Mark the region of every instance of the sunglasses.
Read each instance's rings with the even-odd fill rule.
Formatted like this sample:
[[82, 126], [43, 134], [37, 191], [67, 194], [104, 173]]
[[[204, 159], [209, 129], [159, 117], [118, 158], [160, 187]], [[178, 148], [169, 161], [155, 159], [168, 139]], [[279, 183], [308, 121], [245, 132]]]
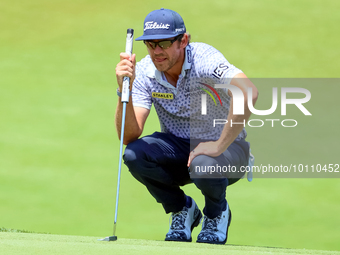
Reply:
[[178, 35], [178, 36], [171, 40], [165, 40], [157, 42], [149, 41], [145, 41], [144, 39], [144, 43], [148, 48], [153, 49], [154, 49], [158, 46], [163, 49], [167, 49], [172, 46], [173, 43], [181, 37], [182, 39], [183, 35]]

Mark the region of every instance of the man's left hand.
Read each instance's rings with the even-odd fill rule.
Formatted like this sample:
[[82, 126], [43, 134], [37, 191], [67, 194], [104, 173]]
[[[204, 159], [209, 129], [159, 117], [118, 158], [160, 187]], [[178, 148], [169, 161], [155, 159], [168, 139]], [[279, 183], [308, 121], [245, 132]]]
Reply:
[[189, 167], [192, 161], [196, 156], [201, 155], [206, 155], [212, 157], [217, 157], [222, 154], [224, 150], [221, 149], [219, 145], [218, 141], [212, 141], [210, 142], [201, 142], [194, 150], [190, 152], [187, 166]]

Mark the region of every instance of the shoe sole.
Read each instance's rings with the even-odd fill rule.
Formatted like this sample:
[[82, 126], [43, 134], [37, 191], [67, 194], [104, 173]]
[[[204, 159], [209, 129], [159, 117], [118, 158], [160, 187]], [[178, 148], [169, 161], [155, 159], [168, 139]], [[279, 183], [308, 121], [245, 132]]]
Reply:
[[227, 224], [226, 236], [225, 240], [221, 241], [222, 242], [206, 241], [201, 241], [197, 240], [196, 242], [198, 243], [202, 243], [217, 244], [224, 245], [226, 243], [228, 236], [228, 231], [231, 221], [231, 217], [232, 219], [230, 208], [229, 210], [228, 225]]
[[[193, 229], [198, 226], [202, 218], [202, 214], [200, 210], [199, 211], [198, 217], [195, 220], [191, 226], [191, 233]], [[190, 239], [185, 240], [172, 238], [165, 238], [165, 241], [171, 241], [186, 242], [192, 242], [192, 238], [190, 235]]]

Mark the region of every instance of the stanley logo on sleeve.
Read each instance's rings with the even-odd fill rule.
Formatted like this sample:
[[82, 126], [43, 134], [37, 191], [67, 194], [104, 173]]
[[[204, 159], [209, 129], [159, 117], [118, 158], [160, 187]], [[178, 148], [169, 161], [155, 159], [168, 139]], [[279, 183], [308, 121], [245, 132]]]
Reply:
[[152, 97], [156, 98], [165, 99], [173, 100], [173, 94], [171, 93], [166, 93], [152, 92]]

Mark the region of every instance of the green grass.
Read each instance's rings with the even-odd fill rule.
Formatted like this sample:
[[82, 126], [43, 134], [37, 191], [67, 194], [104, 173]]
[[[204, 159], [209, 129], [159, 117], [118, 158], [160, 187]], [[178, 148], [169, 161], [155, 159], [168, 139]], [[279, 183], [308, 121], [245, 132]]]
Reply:
[[185, 243], [158, 241], [151, 240], [118, 238], [118, 240], [113, 242], [105, 242], [97, 241], [98, 237], [73, 236], [59, 235], [26, 234], [0, 233], [0, 243], [2, 247], [2, 251], [6, 254], [16, 255], [17, 254], [32, 254], [37, 255], [44, 254], [61, 254], [65, 255], [72, 254], [72, 255], [85, 254], [89, 255], [94, 254], [137, 254], [141, 255], [154, 254], [193, 254], [197, 255], [204, 254], [230, 254], [241, 255], [252, 254], [256, 255], [269, 254], [276, 254], [283, 255], [288, 254], [292, 255], [297, 254], [318, 254], [323, 255], [334, 254], [332, 255], [340, 254], [340, 252], [323, 251], [300, 249], [290, 249], [263, 247], [242, 246], [228, 245], [216, 245], [189, 243]]
[[[46, 232], [61, 235], [90, 236], [107, 236], [112, 232], [117, 175], [119, 144], [114, 125], [114, 114], [117, 101], [115, 74], [115, 67], [125, 46], [126, 28], [133, 27], [137, 36], [142, 35], [142, 23], [147, 13], [161, 7], [175, 9], [182, 15], [193, 40], [209, 43], [221, 51], [231, 63], [242, 69], [251, 78], [281, 77], [339, 78], [339, 33], [335, 32], [340, 22], [338, 12], [340, 2], [336, 0], [266, 1], [181, 1], [162, 4], [157, 1], [133, 1], [128, 8], [125, 2], [104, 0], [4, 1], [0, 2], [0, 43], [0, 226], [15, 229], [28, 229], [34, 232]], [[255, 179], [251, 184], [244, 180], [228, 188], [228, 198], [233, 214], [228, 243], [234, 245], [269, 246], [302, 249], [340, 250], [339, 236], [340, 186], [339, 179], [269, 179]], [[330, 86], [322, 84], [305, 85], [312, 93], [312, 101], [306, 105], [314, 116], [308, 118], [295, 111], [288, 117], [300, 119], [300, 126], [294, 130], [279, 128], [247, 129], [257, 164], [280, 163], [340, 163], [337, 154], [338, 140], [338, 102], [339, 83]], [[119, 238], [134, 239], [162, 240], [168, 229], [169, 215], [165, 215], [161, 206], [154, 201], [145, 188], [134, 180], [124, 165], [122, 175], [117, 231]], [[259, 83], [260, 96], [257, 106], [265, 108], [268, 104], [269, 87]], [[153, 109], [145, 127], [144, 135], [160, 129]], [[203, 197], [192, 184], [183, 189], [203, 208]], [[139, 61], [147, 52], [142, 43], [135, 42], [134, 49]], [[6, 233], [14, 242], [30, 243]], [[93, 243], [114, 250], [111, 244]], [[199, 231], [197, 227], [193, 234], [194, 240]], [[77, 242], [69, 244], [75, 251]]]

